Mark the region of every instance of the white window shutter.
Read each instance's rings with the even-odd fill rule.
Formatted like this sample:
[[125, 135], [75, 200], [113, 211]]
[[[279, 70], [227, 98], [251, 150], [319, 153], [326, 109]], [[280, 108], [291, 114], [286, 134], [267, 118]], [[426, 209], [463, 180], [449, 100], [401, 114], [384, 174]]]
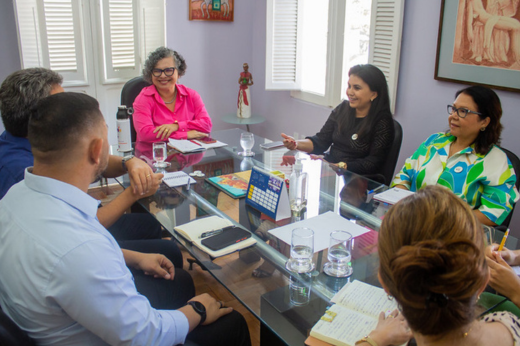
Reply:
[[302, 11], [303, 1], [293, 0], [267, 0], [266, 31], [266, 90], [298, 90], [301, 86], [301, 62], [299, 58], [301, 54], [300, 24], [302, 16], [298, 14]]
[[101, 13], [101, 40], [104, 51], [104, 69], [102, 79], [103, 83], [119, 83], [127, 80], [139, 74], [138, 47], [138, 42], [135, 41], [138, 34], [137, 21], [137, 8], [132, 0], [103, 0], [100, 7]]
[[382, 70], [387, 80], [392, 112], [395, 112], [395, 104], [397, 91], [402, 31], [404, 12], [404, 4], [405, 0], [373, 0], [372, 7], [372, 21], [370, 37], [369, 62]]
[[139, 14], [140, 36], [140, 52], [141, 66], [143, 66], [148, 54], [157, 48], [166, 45], [166, 33], [165, 0], [141, 0], [139, 3]]
[[17, 0], [15, 3], [15, 7], [18, 30], [20, 46], [20, 55], [23, 68], [38, 67], [43, 65], [43, 57], [42, 46], [40, 40], [39, 17], [37, 4], [36, 0]]

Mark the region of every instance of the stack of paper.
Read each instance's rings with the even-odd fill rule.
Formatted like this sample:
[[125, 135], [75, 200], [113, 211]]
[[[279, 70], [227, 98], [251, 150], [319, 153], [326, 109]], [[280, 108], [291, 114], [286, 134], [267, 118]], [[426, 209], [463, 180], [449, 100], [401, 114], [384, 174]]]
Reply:
[[408, 190], [397, 188], [393, 188], [388, 190], [381, 193], [377, 194], [373, 197], [376, 200], [378, 200], [385, 203], [392, 204], [392, 205], [404, 198], [414, 194], [414, 192]]
[[292, 230], [296, 228], [304, 227], [309, 228], [314, 231], [314, 252], [318, 252], [327, 248], [330, 244], [330, 235], [333, 231], [340, 230], [349, 232], [353, 238], [359, 236], [368, 232], [369, 230], [351, 222], [341, 216], [330, 211], [323, 214], [304, 220], [271, 230], [268, 232], [290, 245], [291, 244]]

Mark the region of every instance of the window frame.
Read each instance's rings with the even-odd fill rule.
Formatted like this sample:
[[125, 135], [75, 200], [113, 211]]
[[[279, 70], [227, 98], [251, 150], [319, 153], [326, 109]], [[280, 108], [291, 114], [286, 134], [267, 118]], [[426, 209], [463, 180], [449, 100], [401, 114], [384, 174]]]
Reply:
[[[284, 85], [273, 83], [275, 77], [272, 66], [273, 62], [272, 57], [277, 51], [273, 44], [273, 20], [274, 10], [279, 2], [286, 2], [291, 0], [267, 0], [266, 41], [266, 90], [291, 90], [291, 96], [305, 101], [332, 108], [342, 102], [342, 79], [348, 72], [343, 64], [344, 31], [346, 2], [342, 0], [330, 0], [329, 7], [329, 32], [327, 46], [326, 88], [324, 96], [301, 90], [301, 85], [295, 83]], [[404, 0], [372, 0], [372, 5], [368, 63], [373, 64], [381, 69], [387, 79], [392, 112], [394, 112], [397, 89], [402, 30], [404, 15]], [[297, 63], [301, 58], [301, 48], [293, 58], [297, 62], [294, 64], [296, 79], [302, 74], [301, 65]], [[301, 21], [297, 21], [296, 31], [301, 32]], [[301, 42], [295, 43], [301, 46]]]

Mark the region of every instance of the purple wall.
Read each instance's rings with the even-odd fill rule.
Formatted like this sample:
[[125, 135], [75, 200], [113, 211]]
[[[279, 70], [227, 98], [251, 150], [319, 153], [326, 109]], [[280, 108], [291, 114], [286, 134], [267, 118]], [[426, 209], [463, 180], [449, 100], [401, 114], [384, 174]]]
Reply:
[[[0, 36], [0, 61], [0, 81], [2, 81], [10, 74], [20, 69], [21, 65], [18, 47], [18, 42], [15, 18], [14, 17], [14, 9], [12, 1], [2, 1], [0, 8], [0, 32], [2, 33]], [[0, 120], [0, 134], [5, 130], [3, 124]]]
[[167, 1], [167, 43], [168, 47], [177, 51], [184, 57], [188, 66], [185, 76], [180, 79], [180, 83], [199, 92], [213, 121], [214, 130], [236, 127], [219, 121], [225, 114], [236, 113], [236, 106], [238, 91], [238, 80], [244, 62], [249, 63], [253, 72], [255, 84], [260, 80], [260, 75], [256, 73], [251, 63], [253, 51], [252, 44], [253, 27], [251, 23], [255, 15], [250, 1], [235, 0], [234, 22], [220, 22], [188, 21], [188, 1]]

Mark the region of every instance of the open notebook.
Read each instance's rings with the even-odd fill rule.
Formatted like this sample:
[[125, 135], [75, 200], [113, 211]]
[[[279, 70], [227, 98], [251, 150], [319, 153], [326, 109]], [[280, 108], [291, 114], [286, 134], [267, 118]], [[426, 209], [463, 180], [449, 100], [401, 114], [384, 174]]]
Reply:
[[214, 251], [208, 248], [200, 242], [204, 239], [199, 238], [201, 234], [205, 232], [227, 227], [234, 225], [228, 220], [215, 215], [203, 218], [197, 219], [188, 223], [175, 227], [174, 230], [189, 241], [194, 245], [214, 258], [226, 255], [245, 248], [252, 246], [256, 244], [256, 240], [252, 238], [247, 239], [238, 243], [229, 246], [220, 250]]
[[204, 143], [200, 141], [196, 140], [186, 140], [188, 139], [178, 140], [170, 138], [168, 145], [173, 148], [182, 153], [192, 153], [201, 152], [211, 148], [216, 148], [225, 146], [228, 144], [218, 141], [211, 143]]
[[164, 174], [163, 182], [167, 184], [170, 187], [175, 187], [184, 186], [188, 184], [192, 184], [196, 183], [195, 179], [194, 179], [184, 172], [182, 171], [178, 171], [176, 172], [168, 172]]
[[376, 287], [359, 281], [355, 280], [347, 284], [332, 298], [331, 302], [336, 304], [329, 308], [322, 318], [315, 324], [310, 333], [310, 338], [305, 343], [313, 346], [329, 344], [343, 346], [354, 346], [355, 342], [371, 332], [376, 326], [378, 321], [378, 317], [381, 311], [392, 311], [397, 308], [396, 302], [388, 300], [386, 294], [382, 288]]

